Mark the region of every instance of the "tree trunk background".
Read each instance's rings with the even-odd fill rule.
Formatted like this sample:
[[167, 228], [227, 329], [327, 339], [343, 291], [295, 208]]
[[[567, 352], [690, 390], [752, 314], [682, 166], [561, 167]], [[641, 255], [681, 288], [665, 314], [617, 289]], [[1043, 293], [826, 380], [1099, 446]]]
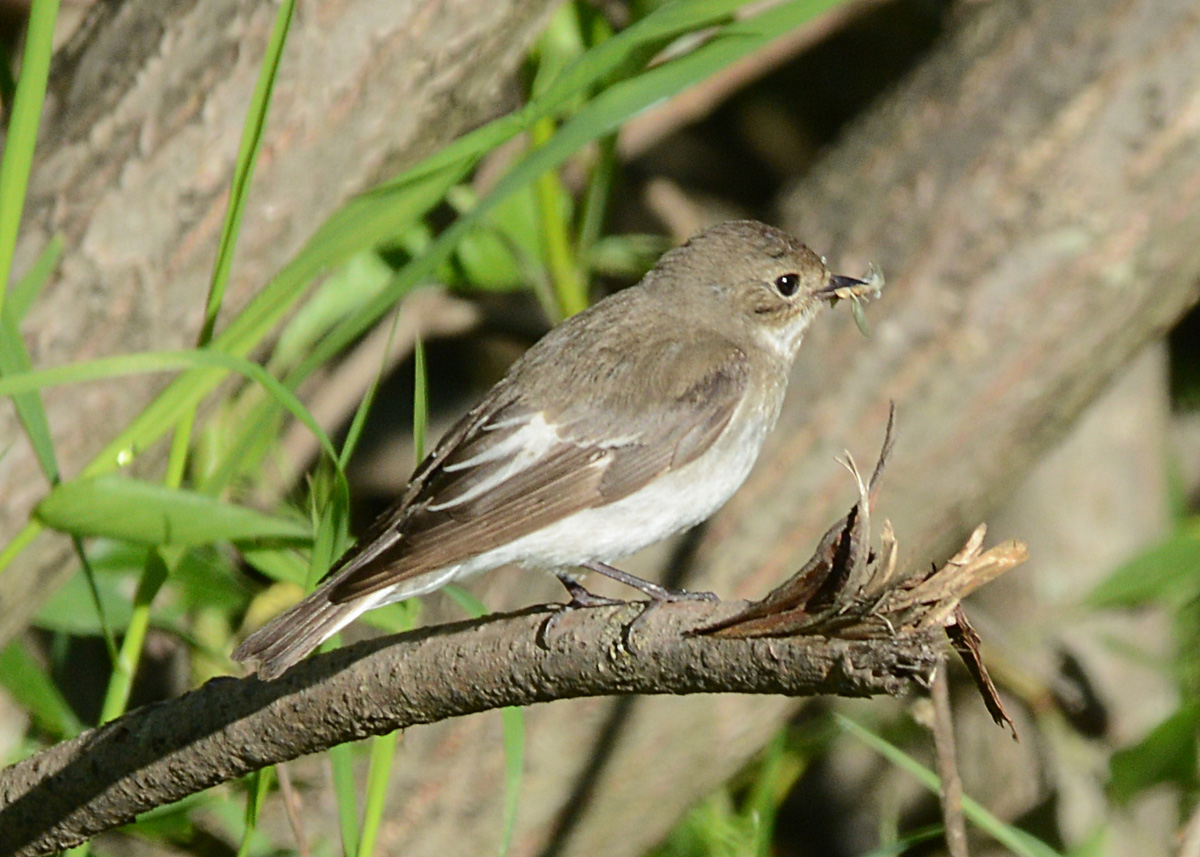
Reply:
[[[894, 521], [904, 559], [926, 563], [982, 518], [1140, 346], [1161, 335], [1196, 298], [1200, 254], [1200, 13], [1190, 0], [1063, 0], [1050, 4], [993, 0], [964, 6], [955, 27], [920, 68], [851, 128], [805, 180], [784, 195], [782, 222], [850, 275], [876, 260], [890, 277], [884, 299], [870, 308], [873, 338], [863, 341], [844, 312], [825, 316], [804, 347], [778, 429], [746, 486], [690, 547], [686, 583], [730, 598], [759, 597], [807, 558], [817, 537], [855, 497], [850, 479], [832, 457], [844, 448], [869, 461], [882, 437], [889, 398], [899, 401], [899, 439], [876, 513]], [[224, 107], [237, 121], [205, 122], [222, 97], [244, 106], [257, 58], [238, 53], [266, 37], [268, 10], [222, 15], [215, 4], [173, 5], [170, 47], [147, 50], [150, 73], [130, 77], [125, 94], [87, 123], [54, 122], [30, 219], [68, 233], [68, 246], [82, 248], [25, 324], [38, 363], [190, 341], [195, 329], [243, 107]], [[489, 64], [514, 60], [541, 18], [542, 4], [519, 4], [521, 26], [483, 16], [490, 4], [362, 5], [346, 7], [387, 20], [393, 45], [340, 77], [331, 31], [345, 25], [345, 10], [301, 18], [281, 78], [265, 161], [258, 174], [237, 267], [239, 294], [271, 273], [334, 205], [395, 157], [424, 151], [485, 111]], [[657, 842], [686, 808], [741, 766], [798, 707], [785, 698], [587, 699], [529, 709], [526, 760], [514, 854], [635, 855]], [[405, 733], [381, 845], [411, 855], [488, 852], [498, 843], [503, 795], [499, 716], [484, 714]], [[121, 424], [149, 394], [124, 383], [55, 397], [50, 413], [67, 461], [79, 462], [104, 427]], [[199, 50], [195, 16], [222, 21], [228, 62], [200, 61], [204, 69], [247, 69], [242, 77], [210, 82], [192, 99], [134, 91], [169, 73], [183, 87], [196, 83], [165, 57]], [[0, 461], [0, 533], [9, 534], [43, 489], [23, 452]], [[0, 638], [25, 621], [37, 582], [12, 590], [52, 555], [45, 549], [0, 578]], [[527, 577], [498, 573], [486, 598], [492, 608], [531, 601]], [[168, 193], [148, 178], [170, 162], [182, 176]], [[445, 40], [412, 37], [397, 22], [404, 16], [410, 28], [444, 26]], [[331, 132], [341, 120], [381, 151]], [[375, 82], [395, 56], [393, 89]], [[479, 51], [463, 49], [464, 30], [479, 33]], [[460, 121], [432, 119], [450, 100]], [[59, 198], [93, 186], [87, 199], [69, 205]], [[347, 41], [365, 51], [384, 37]], [[324, 187], [296, 200], [315, 176]], [[450, 10], [470, 13], [454, 27]]]

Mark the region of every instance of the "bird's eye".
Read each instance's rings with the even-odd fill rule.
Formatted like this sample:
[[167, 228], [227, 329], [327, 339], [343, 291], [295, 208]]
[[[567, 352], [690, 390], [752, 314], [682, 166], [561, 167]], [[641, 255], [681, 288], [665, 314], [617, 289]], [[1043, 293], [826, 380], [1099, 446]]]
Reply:
[[777, 291], [784, 297], [790, 297], [795, 294], [799, 286], [799, 276], [795, 273], [790, 273], [779, 276], [774, 282], [774, 285]]

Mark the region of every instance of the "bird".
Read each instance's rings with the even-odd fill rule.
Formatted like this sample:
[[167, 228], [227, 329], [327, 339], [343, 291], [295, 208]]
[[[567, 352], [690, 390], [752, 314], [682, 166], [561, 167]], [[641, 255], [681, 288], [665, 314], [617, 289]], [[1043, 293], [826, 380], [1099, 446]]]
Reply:
[[642, 590], [655, 602], [696, 595], [667, 589], [623, 572], [609, 563], [710, 518], [744, 482], [779, 414], [792, 365], [808, 327], [819, 311], [865, 281], [830, 273], [823, 258], [788, 233], [759, 221], [743, 220], [716, 224], [664, 254], [639, 283], [610, 295], [551, 329], [450, 429], [417, 468], [400, 496], [334, 565], [312, 593], [245, 639], [232, 657], [265, 681], [276, 678], [365, 611], [434, 591], [450, 583], [511, 563], [553, 571], [564, 582], [576, 607], [600, 603], [575, 577], [577, 569], [599, 572]]

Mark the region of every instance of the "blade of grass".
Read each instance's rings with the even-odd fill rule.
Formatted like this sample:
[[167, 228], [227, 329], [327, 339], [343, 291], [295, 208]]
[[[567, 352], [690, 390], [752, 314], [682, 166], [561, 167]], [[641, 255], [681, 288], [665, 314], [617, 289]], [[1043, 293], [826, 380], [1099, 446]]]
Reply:
[[34, 262], [18, 282], [9, 289], [5, 306], [18, 326], [58, 265], [62, 255], [64, 243], [62, 234], [55, 234], [43, 249]]
[[[1021, 857], [1062, 857], [1057, 852], [1035, 837], [1002, 821], [971, 798], [963, 796], [963, 812], [969, 820], [1001, 844]], [[834, 715], [839, 725], [892, 763], [912, 776], [923, 786], [938, 795], [940, 783], [936, 773], [922, 765], [906, 753], [843, 715]]]
[[[150, 352], [113, 356], [46, 369], [33, 370], [0, 378], [0, 396], [7, 396], [64, 384], [108, 379], [129, 375], [185, 370], [200, 367], [222, 377], [229, 371], [236, 372], [261, 385], [273, 398], [312, 431], [331, 461], [337, 463], [338, 457], [332, 443], [308, 410], [293, 393], [259, 365], [234, 355], [208, 349]], [[96, 475], [110, 468], [90, 466], [83, 469], [82, 476]], [[113, 464], [119, 458], [124, 462], [125, 456], [113, 454]]]
[[[20, 321], [53, 272], [61, 255], [63, 240], [57, 234], [47, 245], [31, 267], [11, 291], [7, 303], [0, 307], [0, 378], [32, 370], [32, 364], [19, 331]], [[51, 434], [41, 398], [35, 390], [12, 396], [16, 412], [42, 470], [51, 486], [59, 480], [59, 470]]]
[[0, 682], [19, 706], [30, 714], [36, 724], [55, 738], [62, 739], [72, 737], [82, 730], [82, 724], [42, 665], [35, 659], [22, 639], [16, 638], [0, 651]]
[[[55, 236], [43, 250], [34, 264], [14, 289], [12, 299], [0, 309], [0, 378], [32, 371], [32, 364], [18, 328], [19, 321], [43, 287], [57, 264], [63, 245], [61, 236]], [[32, 390], [12, 396], [15, 410], [49, 484], [54, 487], [60, 483], [60, 473], [48, 421], [39, 391]], [[114, 664], [118, 659], [116, 642], [100, 599], [94, 572], [81, 539], [74, 537], [71, 541], [87, 582], [107, 650]]]
[[397, 730], [386, 735], [376, 737], [372, 740], [368, 770], [363, 823], [357, 852], [358, 857], [369, 857], [373, 854], [382, 818], [389, 784], [392, 765], [401, 731]]
[[[231, 189], [206, 302], [203, 325], [197, 339], [198, 348], [210, 343], [226, 289], [242, 216], [262, 141], [262, 134], [281, 57], [294, 12], [294, 0], [285, 0], [279, 5], [243, 128]], [[134, 611], [107, 689], [101, 722], [106, 722], [124, 712], [141, 654], [152, 603], [182, 553], [176, 549], [163, 553], [151, 550], [136, 593]], [[192, 405], [181, 417], [173, 434], [164, 479], [164, 486], [175, 489], [181, 485], [186, 467], [196, 415], [196, 405]], [[256, 815], [247, 804], [247, 834], [242, 841], [242, 849], [247, 848]]]
[[[59, 480], [59, 470], [48, 422], [40, 395], [36, 389], [12, 396], [12, 401], [19, 420], [32, 447], [40, 467], [51, 485]], [[0, 308], [0, 379], [31, 372], [32, 366], [9, 306]]]
[[0, 310], [3, 309], [15, 251], [46, 89], [49, 67], [52, 54], [54, 28], [59, 4], [57, 0], [39, 0], [31, 5], [21, 67], [16, 85], [12, 112], [6, 132], [3, 156], [0, 160]]
[[[241, 221], [262, 142], [262, 137], [275, 81], [294, 10], [294, 0], [283, 0], [278, 9], [243, 127], [228, 204], [218, 245], [217, 255], [210, 281], [202, 327], [197, 339], [197, 347], [205, 347], [211, 340], [227, 285]], [[166, 471], [166, 483], [173, 486], [181, 485], [195, 419], [195, 406], [191, 406], [182, 416], [174, 434]]]
[[284, 0], [279, 5], [245, 121], [232, 183], [229, 203], [223, 226], [206, 305], [204, 322], [198, 344], [203, 346], [211, 340], [227, 284], [242, 217], [258, 157], [261, 150], [263, 130], [265, 126], [275, 82], [294, 11], [295, 0]]
[[422, 338], [418, 335], [414, 340], [414, 379], [413, 424], [414, 466], [418, 466], [425, 457], [425, 453], [428, 412], [428, 383], [425, 352]]
[[344, 854], [348, 857], [359, 854], [357, 801], [353, 774], [354, 744], [342, 744], [331, 748], [328, 752], [331, 765], [334, 789]]
[[[555, 170], [548, 170], [535, 180], [535, 200], [542, 254], [556, 295], [557, 320], [573, 315], [586, 307], [588, 302], [586, 281], [576, 259], [570, 236], [570, 222], [573, 201]], [[547, 88], [548, 83], [560, 75], [563, 68], [584, 51], [579, 15], [574, 4], [565, 4], [558, 9], [538, 43], [538, 66], [532, 89], [535, 97]], [[531, 149], [542, 145], [554, 134], [555, 120], [546, 115], [534, 122], [529, 135]], [[581, 91], [575, 97], [580, 100], [586, 94]]]
[[[548, 170], [535, 180], [537, 209], [543, 253], [553, 286], [557, 307], [557, 321], [585, 309], [588, 303], [587, 286], [572, 249], [568, 220], [572, 202], [555, 170]], [[551, 119], [543, 119], [534, 125], [530, 135], [531, 145], [535, 148], [546, 143], [553, 134], [554, 125]]]
[[134, 598], [132, 614], [109, 680], [99, 719], [100, 724], [112, 721], [126, 710], [150, 621], [151, 604], [168, 577], [168, 567], [159, 551], [151, 549], [148, 553]]
[[96, 575], [81, 539], [78, 535], [72, 535], [71, 539], [74, 550], [81, 563], [83, 574], [109, 658], [111, 663], [115, 664], [119, 657], [119, 652], [114, 634], [105, 609]]
[[505, 794], [502, 827], [502, 835], [499, 856], [504, 857], [509, 853], [514, 833], [520, 801], [524, 754], [525, 730], [523, 709], [507, 707], [501, 710], [505, 756]]
[[253, 835], [257, 827], [257, 823], [274, 777], [274, 766], [255, 771], [249, 778], [249, 789], [247, 794], [244, 819], [244, 831], [240, 841], [236, 857], [245, 857], [249, 854]]

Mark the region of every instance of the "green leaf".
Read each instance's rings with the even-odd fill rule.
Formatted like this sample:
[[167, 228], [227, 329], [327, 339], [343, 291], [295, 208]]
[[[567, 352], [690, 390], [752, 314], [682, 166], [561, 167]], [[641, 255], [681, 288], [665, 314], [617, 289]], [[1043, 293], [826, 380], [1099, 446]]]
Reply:
[[42, 664], [29, 652], [26, 643], [20, 639], [14, 639], [0, 651], [0, 682], [19, 706], [28, 711], [39, 727], [59, 738], [72, 737], [83, 729], [82, 724], [62, 695]]
[[226, 503], [209, 496], [181, 489], [115, 476], [103, 476], [61, 484], [36, 507], [35, 516], [48, 527], [82, 536], [101, 536], [147, 545], [191, 546], [218, 541], [238, 541], [256, 539], [306, 540], [312, 537], [308, 526], [301, 521], [271, 516], [255, 510]]
[[[506, 764], [505, 771], [505, 798], [501, 844], [499, 852], [502, 857], [508, 853], [515, 826], [520, 794], [524, 756], [524, 714], [522, 708], [509, 706], [501, 709]], [[480, 618], [488, 614], [486, 606], [476, 597], [460, 587], [451, 585], [442, 590], [473, 618]]]
[[397, 730], [385, 735], [377, 736], [372, 740], [369, 760], [363, 824], [356, 857], [372, 857], [381, 823], [390, 780], [392, 766], [401, 730]]
[[183, 605], [192, 610], [208, 607], [230, 613], [243, 610], [252, 596], [252, 591], [243, 575], [235, 575], [228, 561], [216, 550], [210, 547], [200, 547], [187, 551], [171, 572], [172, 587], [178, 592]]
[[[44, 630], [77, 636], [102, 636], [104, 630], [96, 611], [91, 590], [84, 574], [80, 571], [72, 575], [67, 582], [54, 591], [38, 610], [32, 624]], [[107, 621], [114, 627], [125, 627], [132, 616], [132, 605], [129, 598], [128, 576], [100, 575], [95, 578], [96, 593]]]
[[20, 70], [13, 103], [4, 139], [4, 149], [0, 164], [0, 311], [4, 305], [28, 183], [43, 105], [53, 47], [54, 28], [59, 4], [57, 0], [41, 0], [31, 5]]
[[1200, 595], [1200, 527], [1194, 524], [1178, 531], [1159, 544], [1148, 549], [1114, 571], [1088, 595], [1086, 603], [1096, 608], [1138, 606], [1154, 602], [1165, 603], [1178, 608]]
[[[19, 322], [55, 268], [62, 251], [62, 237], [56, 235], [46, 246], [33, 265], [12, 291], [7, 302], [0, 309], [0, 377], [30, 371], [32, 365], [19, 331]], [[59, 472], [52, 438], [41, 398], [35, 390], [12, 396], [14, 407], [44, 473], [51, 485], [59, 479]]]
[[167, 564], [158, 550], [151, 550], [146, 553], [144, 568], [133, 601], [133, 609], [117, 656], [115, 660], [99, 718], [99, 723], [106, 723], [121, 715], [126, 710], [141, 657], [146, 634], [150, 624], [152, 603], [168, 577]]
[[1138, 743], [1115, 753], [1110, 760], [1110, 778], [1109, 791], [1117, 801], [1125, 803], [1145, 789], [1164, 783], [1176, 783], [1186, 791], [1194, 791], [1200, 783], [1197, 770], [1197, 754], [1200, 749], [1200, 701], [1192, 699], [1185, 702], [1171, 715], [1156, 726]]
[[[498, 205], [477, 228], [464, 236], [455, 252], [469, 286], [485, 290], [508, 290], [528, 287], [531, 277], [545, 276], [538, 265], [540, 248], [532, 187], [525, 187]], [[467, 187], [454, 188], [449, 197], [461, 214], [470, 211], [478, 202]]]

